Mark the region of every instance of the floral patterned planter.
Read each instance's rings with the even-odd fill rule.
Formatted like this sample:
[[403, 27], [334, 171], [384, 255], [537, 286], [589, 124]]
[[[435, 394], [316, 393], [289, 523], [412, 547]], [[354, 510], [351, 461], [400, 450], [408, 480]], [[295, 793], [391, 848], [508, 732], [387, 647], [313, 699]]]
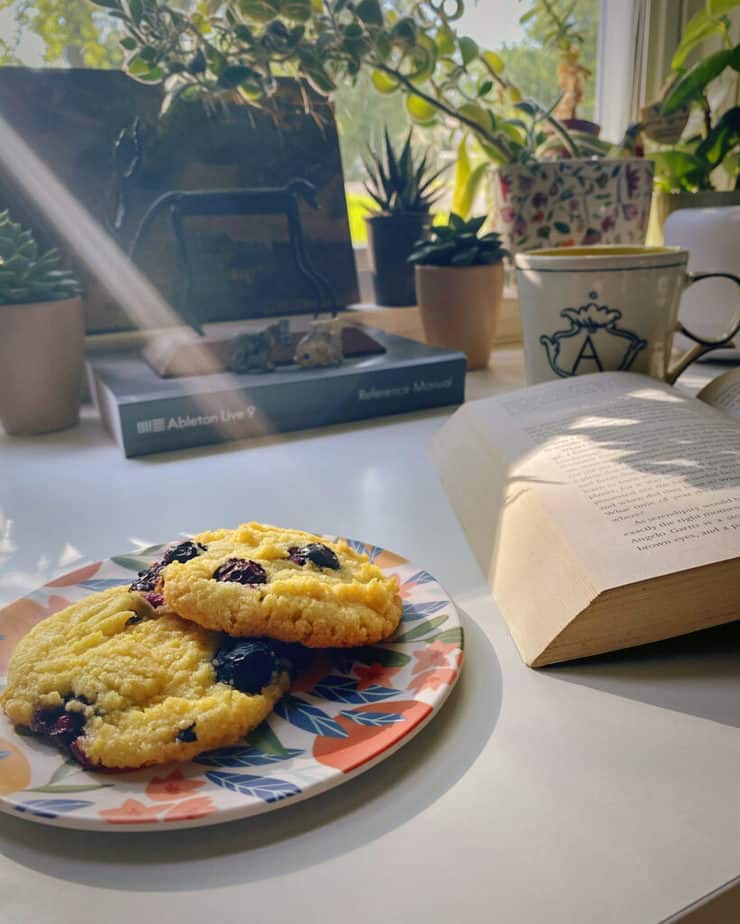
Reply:
[[615, 160], [599, 159], [546, 161], [523, 165], [514, 164], [499, 168], [494, 172], [493, 187], [495, 229], [501, 233], [511, 253], [546, 247], [603, 244], [642, 244], [645, 240], [650, 210], [654, 164], [649, 159], [636, 158]]

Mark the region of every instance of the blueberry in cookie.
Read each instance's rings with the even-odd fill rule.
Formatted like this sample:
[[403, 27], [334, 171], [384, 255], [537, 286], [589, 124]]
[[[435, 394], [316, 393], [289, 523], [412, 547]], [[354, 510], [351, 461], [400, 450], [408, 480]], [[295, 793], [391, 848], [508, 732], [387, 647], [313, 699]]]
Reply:
[[224, 529], [202, 533], [193, 539], [200, 552], [185, 562], [176, 559], [162, 566], [158, 586], [168, 608], [199, 625], [234, 636], [265, 637], [312, 647], [347, 647], [374, 643], [392, 635], [401, 619], [402, 605], [395, 579], [387, 576], [363, 554], [356, 551], [342, 540], [334, 541], [304, 532], [251, 522], [232, 530]]
[[[281, 649], [271, 650], [269, 641], [239, 640], [243, 649], [238, 652], [232, 639], [205, 629], [165, 609], [151, 606], [145, 597], [151, 590], [132, 591], [119, 586], [87, 597], [38, 623], [18, 644], [10, 662], [7, 688], [0, 698], [0, 703], [13, 724], [26, 727], [67, 751], [86, 767], [133, 768], [170, 761], [187, 761], [202, 751], [234, 744], [266, 718], [289, 685], [293, 659]], [[169, 564], [183, 565], [182, 557], [170, 556]]]

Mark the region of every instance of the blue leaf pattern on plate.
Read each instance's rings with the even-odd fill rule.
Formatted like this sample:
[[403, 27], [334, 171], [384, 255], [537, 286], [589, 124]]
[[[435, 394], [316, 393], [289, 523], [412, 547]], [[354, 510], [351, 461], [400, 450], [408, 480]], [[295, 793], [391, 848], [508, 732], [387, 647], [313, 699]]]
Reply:
[[304, 753], [303, 749], [287, 748], [283, 754], [269, 754], [253, 747], [227, 747], [200, 754], [193, 761], [201, 765], [220, 767], [241, 767], [267, 765], [289, 760]]
[[313, 694], [330, 701], [338, 702], [362, 704], [372, 703], [400, 695], [400, 690], [374, 685], [358, 691], [358, 679], [334, 675], [329, 675], [314, 687]]
[[206, 772], [206, 778], [217, 785], [246, 796], [251, 796], [261, 799], [266, 802], [274, 802], [300, 793], [301, 791], [299, 787], [287, 781], [274, 778], [216, 771]]
[[93, 579], [81, 582], [79, 586], [92, 591], [97, 592], [109, 589], [116, 586], [127, 585], [131, 583], [131, 578], [127, 577], [120, 578], [100, 579]]
[[366, 554], [368, 557], [370, 562], [374, 562], [376, 558], [380, 555], [383, 550], [379, 547], [371, 545], [355, 540], [345, 538], [344, 540], [352, 549], [361, 554]]
[[0, 752], [0, 759], [2, 759], [11, 756], [12, 751], [3, 750], [1, 751]]
[[447, 601], [435, 601], [433, 602], [414, 604], [404, 604], [402, 617], [403, 621], [413, 621], [433, 614], [448, 605]]
[[54, 818], [59, 814], [68, 813], [93, 805], [93, 801], [83, 800], [59, 799], [35, 799], [16, 805], [16, 809], [21, 812], [29, 812], [40, 817], [50, 818]]
[[430, 573], [424, 570], [420, 570], [403, 582], [406, 584], [411, 584], [420, 585], [436, 581]]
[[395, 724], [404, 720], [404, 716], [398, 713], [368, 712], [354, 712], [351, 710], [343, 710], [340, 715], [362, 726], [373, 727], [381, 727]]
[[319, 708], [296, 696], [286, 695], [276, 705], [274, 711], [293, 725], [313, 734], [339, 738], [348, 737], [348, 732], [344, 729], [330, 716]]

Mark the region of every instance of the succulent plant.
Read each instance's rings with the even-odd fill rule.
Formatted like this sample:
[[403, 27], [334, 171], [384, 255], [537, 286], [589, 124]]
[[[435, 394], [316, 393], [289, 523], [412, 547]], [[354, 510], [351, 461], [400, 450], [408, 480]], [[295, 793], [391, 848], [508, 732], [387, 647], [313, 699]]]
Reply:
[[489, 232], [479, 237], [478, 233], [487, 219], [485, 215], [465, 221], [458, 215], [452, 212], [447, 225], [436, 225], [432, 227], [430, 239], [418, 240], [408, 262], [423, 266], [440, 266], [463, 267], [497, 264], [509, 253], [501, 244], [500, 236], [495, 232]]
[[58, 269], [60, 255], [53, 249], [40, 255], [31, 231], [22, 229], [21, 225], [11, 220], [8, 210], [0, 212], [0, 305], [34, 303], [67, 299], [79, 295], [81, 290], [78, 281], [70, 271]]
[[431, 188], [435, 180], [445, 171], [446, 167], [432, 173], [427, 167], [428, 153], [427, 151], [416, 164], [412, 151], [412, 130], [408, 134], [399, 156], [394, 150], [386, 129], [384, 136], [384, 153], [371, 152], [371, 161], [365, 161], [365, 166], [371, 182], [365, 184], [366, 190], [383, 212], [389, 213], [410, 212], [427, 214], [437, 197]]

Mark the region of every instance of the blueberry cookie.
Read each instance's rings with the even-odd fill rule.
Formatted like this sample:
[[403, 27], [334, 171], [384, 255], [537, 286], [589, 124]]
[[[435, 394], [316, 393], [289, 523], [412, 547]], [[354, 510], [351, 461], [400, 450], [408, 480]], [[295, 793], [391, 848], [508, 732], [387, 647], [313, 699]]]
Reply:
[[264, 720], [289, 684], [288, 661], [273, 643], [254, 639], [238, 641], [204, 629], [164, 609], [153, 608], [142, 593], [116, 588], [92, 595], [41, 621], [20, 641], [11, 659], [7, 687], [0, 702], [11, 721], [51, 740], [86, 767], [133, 768], [170, 761], [187, 761], [201, 751], [233, 744]]
[[342, 540], [332, 541], [304, 532], [248, 522], [234, 530], [223, 529], [202, 533], [192, 540], [199, 553], [185, 561], [175, 560], [165, 565], [160, 574], [163, 579], [161, 589], [166, 605], [186, 619], [233, 636], [263, 636], [288, 642], [298, 642], [309, 647], [347, 647], [373, 643], [392, 635], [399, 622], [403, 608], [395, 578], [389, 578], [363, 554], [357, 552]]

